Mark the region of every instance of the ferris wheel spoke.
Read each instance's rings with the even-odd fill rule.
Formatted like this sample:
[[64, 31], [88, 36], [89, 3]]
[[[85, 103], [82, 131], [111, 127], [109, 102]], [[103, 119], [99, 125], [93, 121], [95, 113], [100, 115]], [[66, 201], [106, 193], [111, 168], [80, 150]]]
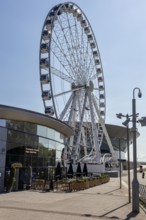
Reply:
[[79, 49], [75, 50], [78, 62], [78, 67], [77, 65], [78, 69], [78, 76], [79, 76], [81, 80], [83, 80], [82, 77], [84, 76], [81, 74], [82, 70], [82, 65], [80, 51], [82, 46], [81, 45], [79, 41], [80, 37], [81, 37], [79, 33], [78, 27], [78, 23], [74, 17], [75, 21], [75, 37], [76, 41], [75, 42], [76, 48], [77, 48]]
[[59, 119], [62, 120], [63, 120], [64, 116], [66, 113], [72, 101], [74, 95], [73, 92], [70, 96], [70, 97], [67, 102], [65, 106], [60, 115]]
[[97, 77], [97, 73], [96, 73], [93, 75], [92, 76], [90, 79], [91, 80], [95, 80]]
[[76, 31], [74, 29], [75, 29], [76, 27], [76, 23], [74, 23], [74, 27], [75, 28], [73, 29], [72, 30], [69, 20], [69, 17], [67, 13], [67, 21], [69, 28], [70, 41], [71, 45], [71, 52], [74, 59], [75, 68], [79, 67], [78, 66], [79, 59], [78, 54], [78, 49], [80, 45], [76, 45], [75, 40], [73, 33], [73, 30], [75, 31], [74, 32]]
[[[87, 69], [88, 59], [89, 58], [88, 51], [88, 42], [89, 41], [85, 42], [86, 48], [85, 46], [84, 55], [84, 71], [88, 70]], [[88, 74], [88, 73], [87, 72], [87, 74]]]
[[84, 55], [83, 57], [84, 53], [84, 39], [83, 34], [83, 30], [82, 28], [80, 35], [80, 43], [79, 41], [80, 47], [80, 58], [81, 68], [81, 72], [85, 71], [84, 70]]
[[92, 59], [90, 57], [90, 62], [87, 68], [87, 77], [88, 81], [92, 78], [92, 74], [95, 69], [95, 67]]
[[64, 80], [70, 83], [74, 83], [72, 82], [74, 81], [72, 77], [67, 75], [59, 70], [53, 67], [51, 67], [51, 70], [52, 74], [57, 76], [63, 80]]
[[[73, 37], [72, 40], [69, 41], [66, 36], [66, 35], [63, 30], [64, 30], [64, 26], [63, 28], [62, 23], [60, 20], [60, 19], [58, 20], [62, 31], [64, 40], [65, 40], [66, 45], [65, 49], [66, 47], [66, 49], [65, 53], [67, 57], [67, 54], [70, 59], [73, 67], [75, 69], [76, 69], [77, 63], [77, 61], [76, 61], [73, 51], [75, 50], [72, 50], [73, 46], [72, 44], [73, 42]], [[69, 22], [68, 15], [67, 17], [67, 22], [68, 24], [66, 33], [68, 33], [68, 31], [71, 37], [71, 30], [70, 32], [71, 27], [70, 23]]]
[[[74, 71], [72, 67], [72, 65], [63, 49], [63, 46], [59, 40], [57, 42], [52, 36], [52, 42], [55, 44], [53, 45], [51, 50], [54, 55], [58, 60], [62, 66], [66, 71], [71, 78], [72, 78], [73, 75], [74, 77]], [[72, 74], [70, 73], [71, 71], [72, 73]]]
[[81, 60], [79, 54], [79, 53], [81, 46], [79, 42], [80, 37], [78, 33], [78, 24], [74, 18], [74, 28], [71, 29], [70, 23], [69, 21], [69, 17], [67, 14], [67, 20], [69, 28], [69, 34], [71, 41], [70, 39], [71, 51], [72, 55], [74, 58], [74, 68], [76, 76], [77, 79], [77, 77], [79, 78], [80, 76], [80, 80], [82, 80], [81, 69], [82, 65]]
[[92, 56], [91, 58], [92, 55], [90, 57], [90, 59], [87, 60], [89, 60], [87, 68], [87, 76], [88, 82], [91, 78], [92, 76], [92, 72], [93, 73], [95, 69], [95, 66], [94, 61]]
[[66, 91], [58, 94], [54, 94], [54, 98], [55, 97], [61, 96], [67, 93], [69, 93], [73, 91], [81, 90], [81, 86], [80, 88], [77, 88]]

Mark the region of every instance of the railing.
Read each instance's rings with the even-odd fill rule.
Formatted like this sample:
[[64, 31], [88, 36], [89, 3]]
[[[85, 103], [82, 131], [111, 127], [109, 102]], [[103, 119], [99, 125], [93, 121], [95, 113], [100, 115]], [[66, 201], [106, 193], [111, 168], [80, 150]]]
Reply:
[[146, 206], [146, 185], [139, 184], [139, 191], [140, 199]]

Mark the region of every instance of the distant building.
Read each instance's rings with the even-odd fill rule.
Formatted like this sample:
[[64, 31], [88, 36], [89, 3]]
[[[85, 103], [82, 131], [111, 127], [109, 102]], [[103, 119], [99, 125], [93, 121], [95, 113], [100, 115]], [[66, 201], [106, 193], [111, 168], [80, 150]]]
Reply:
[[[106, 123], [106, 128], [111, 141], [115, 152], [118, 159], [119, 159], [119, 153], [121, 153], [121, 159], [127, 159], [125, 158], [125, 154], [127, 151], [127, 128], [125, 127], [115, 125], [107, 124]], [[106, 153], [110, 153], [110, 151], [106, 140], [104, 136], [104, 138], [101, 147], [101, 152], [102, 154]], [[132, 134], [129, 128], [129, 145], [132, 144]], [[120, 149], [122, 151], [120, 152], [119, 151]], [[139, 132], [138, 135], [139, 137]]]

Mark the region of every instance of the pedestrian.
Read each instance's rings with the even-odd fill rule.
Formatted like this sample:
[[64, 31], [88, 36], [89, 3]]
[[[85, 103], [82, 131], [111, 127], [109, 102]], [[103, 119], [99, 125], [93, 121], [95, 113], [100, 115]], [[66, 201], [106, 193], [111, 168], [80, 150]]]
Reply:
[[142, 178], [145, 178], [145, 172], [143, 170], [142, 174]]

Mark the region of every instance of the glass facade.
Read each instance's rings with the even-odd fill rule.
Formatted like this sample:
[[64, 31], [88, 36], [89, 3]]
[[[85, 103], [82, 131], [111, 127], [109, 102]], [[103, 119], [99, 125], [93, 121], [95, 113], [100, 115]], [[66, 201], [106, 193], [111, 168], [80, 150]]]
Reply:
[[2, 127], [6, 127], [7, 129], [7, 144], [6, 151], [7, 149], [6, 163], [6, 167], [10, 167], [14, 163], [21, 163], [23, 167], [27, 167], [30, 166], [34, 168], [39, 168], [51, 166], [55, 166], [56, 164], [56, 160], [61, 162], [61, 158], [62, 150], [64, 146], [62, 135], [58, 132], [52, 129], [39, 125], [27, 122], [23, 122], [10, 120], [0, 120], [0, 126]]
[[[63, 136], [58, 132], [54, 130], [44, 126], [35, 124], [28, 122], [23, 122], [10, 120], [6, 120], [0, 119], [0, 127], [7, 127], [7, 150], [6, 163], [6, 167], [11, 167], [11, 163], [12, 164], [17, 162], [22, 164], [22, 166], [42, 167], [55, 166], [57, 161], [61, 161], [62, 150], [64, 147], [64, 143]], [[111, 152], [110, 151], [107, 143], [104, 137], [102, 144], [101, 149], [102, 154]], [[115, 151], [119, 152], [119, 139], [113, 138], [111, 140]], [[126, 149], [126, 140], [120, 138], [120, 146], [123, 156]]]

